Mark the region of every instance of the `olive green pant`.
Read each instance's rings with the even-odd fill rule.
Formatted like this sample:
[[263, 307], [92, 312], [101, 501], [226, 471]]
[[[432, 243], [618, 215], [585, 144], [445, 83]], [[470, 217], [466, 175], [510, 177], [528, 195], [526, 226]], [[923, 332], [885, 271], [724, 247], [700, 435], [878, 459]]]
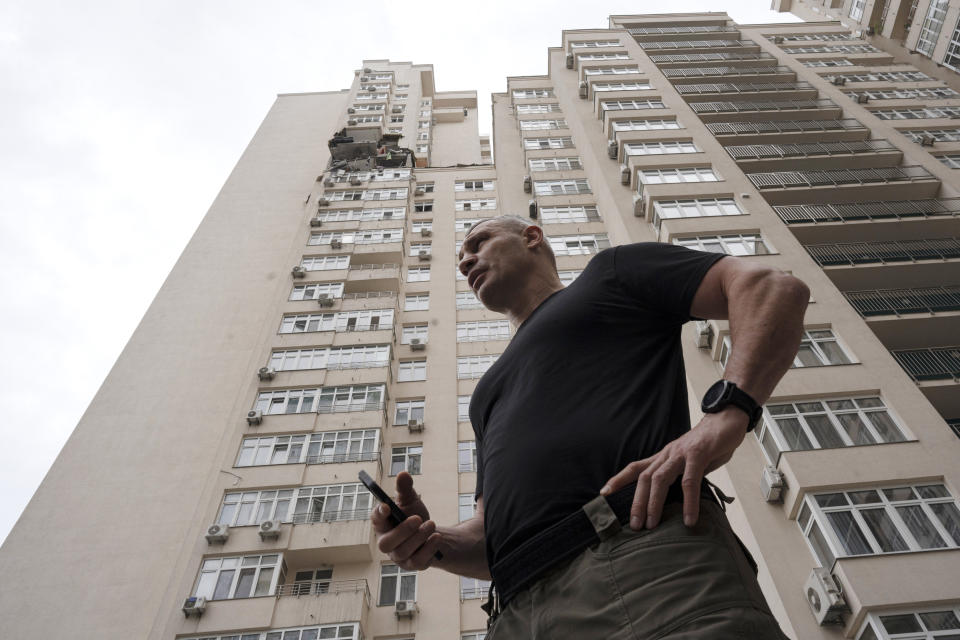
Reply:
[[[752, 569], [721, 508], [712, 501], [702, 500], [699, 522], [692, 529], [683, 525], [681, 503], [667, 504], [661, 524], [651, 530], [634, 531], [628, 527], [606, 527], [600, 538], [607, 538], [589, 547], [567, 565], [554, 569], [512, 598], [503, 611], [493, 617], [486, 640], [552, 640], [556, 639], [601, 640], [787, 640], [767, 606]], [[598, 531], [610, 521], [590, 506], [584, 507]]]

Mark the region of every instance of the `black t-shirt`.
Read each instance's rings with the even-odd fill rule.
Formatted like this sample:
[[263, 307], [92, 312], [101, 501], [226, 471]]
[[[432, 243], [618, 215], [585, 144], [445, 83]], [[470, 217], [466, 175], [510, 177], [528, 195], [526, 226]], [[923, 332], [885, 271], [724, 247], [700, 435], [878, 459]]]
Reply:
[[544, 300], [519, 328], [505, 351], [479, 381], [468, 407], [477, 442], [478, 468], [476, 496], [483, 494], [487, 556], [490, 567], [524, 541], [573, 512], [597, 495], [604, 482], [631, 462], [652, 455], [691, 428], [680, 339], [682, 324], [690, 319], [690, 305], [704, 274], [722, 256], [662, 243], [641, 243], [610, 248], [597, 254], [573, 283]]

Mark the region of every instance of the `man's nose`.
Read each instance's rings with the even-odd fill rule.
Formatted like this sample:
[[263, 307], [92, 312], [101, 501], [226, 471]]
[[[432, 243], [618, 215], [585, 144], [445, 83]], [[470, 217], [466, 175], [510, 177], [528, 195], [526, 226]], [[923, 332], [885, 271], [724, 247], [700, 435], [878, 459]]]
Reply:
[[458, 266], [459, 270], [464, 276], [468, 275], [469, 270], [476, 261], [476, 257], [472, 255], [467, 255], [462, 258]]

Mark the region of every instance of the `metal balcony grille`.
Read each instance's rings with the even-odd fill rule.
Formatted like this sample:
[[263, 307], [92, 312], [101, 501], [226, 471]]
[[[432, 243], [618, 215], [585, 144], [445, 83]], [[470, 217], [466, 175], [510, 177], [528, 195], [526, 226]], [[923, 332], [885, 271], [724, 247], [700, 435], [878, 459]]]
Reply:
[[364, 508], [362, 509], [357, 509], [334, 511], [326, 511], [314, 513], [306, 513], [294, 514], [291, 521], [296, 524], [311, 524], [321, 522], [335, 522], [361, 520], [365, 520], [370, 517], [372, 508]]
[[944, 199], [907, 200], [817, 205], [791, 205], [775, 206], [774, 210], [786, 224], [833, 222], [854, 222], [868, 220], [899, 219], [921, 217], [929, 217], [956, 216], [960, 215], [960, 198]]
[[703, 53], [679, 54], [663, 54], [650, 56], [651, 61], [657, 64], [688, 63], [718, 62], [723, 61], [756, 60], [775, 60], [774, 56], [766, 53], [759, 53], [751, 52], [747, 53], [731, 52], [705, 52]]
[[639, 42], [640, 47], [644, 49], [673, 49], [696, 48], [707, 48], [711, 49], [715, 48], [732, 47], [754, 47], [758, 45], [754, 42], [749, 40], [706, 40], [676, 41], [661, 41]]
[[747, 93], [781, 91], [813, 90], [813, 86], [805, 82], [772, 82], [770, 83], [738, 83], [685, 84], [675, 85], [675, 89], [682, 95], [693, 94], [736, 93]]
[[815, 100], [787, 100], [765, 101], [723, 101], [690, 103], [689, 105], [695, 113], [712, 113], [797, 110], [818, 109], [837, 108], [837, 104], [828, 99], [817, 99]]
[[275, 596], [302, 596], [313, 595], [318, 596], [326, 594], [348, 592], [365, 592], [366, 599], [370, 598], [367, 583], [365, 579], [339, 581], [323, 580], [301, 581], [290, 584], [278, 585]]
[[835, 169], [819, 171], [791, 171], [756, 173], [746, 174], [757, 189], [778, 189], [782, 188], [851, 185], [897, 182], [910, 182], [937, 179], [921, 166], [904, 166], [902, 167], [885, 167], [869, 169]]
[[960, 380], [960, 346], [924, 349], [896, 350], [891, 352], [898, 362], [911, 377], [915, 381], [946, 379]]
[[628, 30], [631, 35], [658, 35], [679, 34], [700, 33], [723, 32], [738, 32], [739, 28], [734, 26], [724, 25], [701, 25], [697, 26], [652, 27], [646, 27], [632, 28]]
[[784, 144], [778, 145], [738, 145], [724, 147], [734, 160], [757, 159], [770, 159], [794, 157], [807, 157], [872, 153], [880, 151], [894, 151], [899, 150], [886, 140], [867, 140], [844, 142]]
[[[374, 461], [378, 460], [380, 456], [380, 450], [373, 451], [364, 451], [341, 453], [310, 455], [306, 456], [306, 464], [324, 464], [353, 462]], [[290, 463], [294, 464], [299, 462], [295, 460]]]
[[852, 291], [843, 293], [854, 308], [864, 317], [883, 315], [898, 315], [955, 311], [960, 311], [960, 285], [944, 287], [928, 287], [908, 289], [891, 289]]
[[767, 122], [737, 122], [707, 123], [708, 129], [715, 135], [758, 134], [771, 134], [789, 132], [808, 132], [863, 129], [865, 128], [860, 122], [853, 119], [838, 120], [783, 121]]
[[806, 245], [806, 250], [820, 266], [855, 265], [860, 264], [881, 263], [914, 262], [920, 260], [943, 260], [960, 258], [960, 241], [954, 237], [915, 240], [820, 244]]
[[782, 66], [742, 67], [736, 67], [723, 66], [719, 67], [701, 67], [679, 68], [670, 68], [662, 70], [663, 74], [668, 78], [704, 77], [715, 76], [738, 76], [779, 74], [794, 73], [790, 68]]

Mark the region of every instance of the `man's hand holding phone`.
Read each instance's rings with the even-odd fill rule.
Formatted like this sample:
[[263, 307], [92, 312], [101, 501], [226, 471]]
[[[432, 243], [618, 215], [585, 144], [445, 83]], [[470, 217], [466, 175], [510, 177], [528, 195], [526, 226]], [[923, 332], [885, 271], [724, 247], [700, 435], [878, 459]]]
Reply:
[[396, 504], [407, 517], [399, 525], [391, 515], [390, 507], [381, 499], [381, 503], [372, 511], [371, 520], [378, 537], [378, 548], [400, 567], [406, 570], [422, 570], [433, 565], [435, 561], [443, 557], [439, 552], [441, 536], [437, 531], [436, 523], [429, 519], [429, 512], [414, 489], [412, 476], [403, 470], [396, 477], [397, 500]]

